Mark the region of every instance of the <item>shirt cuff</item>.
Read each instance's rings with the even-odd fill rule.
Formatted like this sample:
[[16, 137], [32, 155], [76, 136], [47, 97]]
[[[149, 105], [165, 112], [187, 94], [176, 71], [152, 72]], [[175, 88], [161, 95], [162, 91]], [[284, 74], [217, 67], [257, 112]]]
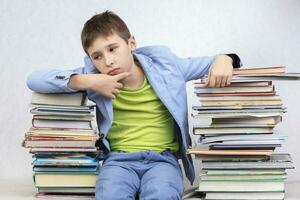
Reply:
[[236, 54], [224, 54], [230, 57], [233, 61], [232, 64], [233, 68], [240, 68], [242, 65], [242, 63], [239, 56]]

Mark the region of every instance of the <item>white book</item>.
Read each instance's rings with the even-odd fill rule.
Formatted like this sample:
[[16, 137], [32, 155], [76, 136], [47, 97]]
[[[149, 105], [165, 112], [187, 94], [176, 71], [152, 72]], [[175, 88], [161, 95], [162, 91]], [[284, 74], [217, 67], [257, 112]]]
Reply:
[[280, 134], [256, 134], [252, 135], [224, 135], [211, 137], [207, 137], [199, 139], [202, 144], [211, 143], [219, 141], [246, 141], [257, 140], [262, 141], [267, 140], [284, 140], [288, 137], [286, 135]]
[[93, 146], [95, 147], [82, 148], [78, 148], [74, 147], [70, 148], [63, 148], [51, 147], [47, 148], [41, 147], [34, 147], [30, 148], [30, 153], [47, 152], [47, 153], [52, 152], [71, 152], [69, 153], [77, 152], [75, 153], [82, 152], [96, 152], [98, 151], [97, 147]]
[[200, 101], [234, 101], [281, 101], [281, 97], [277, 95], [273, 96], [223, 96], [205, 97], [199, 97]]
[[214, 175], [200, 174], [200, 181], [210, 180], [215, 181], [220, 181], [243, 180], [243, 181], [248, 180], [275, 180], [273, 179], [281, 180], [285, 180], [286, 178], [286, 174], [281, 174], [275, 175], [271, 174], [263, 175]]
[[37, 119], [33, 119], [32, 122], [32, 126], [35, 128], [47, 128], [66, 129], [92, 129], [92, 126], [91, 121], [78, 121], [60, 120], [55, 120]]
[[81, 106], [86, 104], [87, 100], [86, 95], [85, 97], [84, 93], [41, 93], [33, 92], [32, 94], [31, 103], [33, 104], [52, 105], [56, 105], [75, 106]]
[[267, 169], [243, 170], [233, 169], [235, 170], [227, 170], [223, 169], [217, 170], [212, 169], [210, 170], [202, 170], [201, 172], [202, 174], [213, 175], [286, 175], [285, 169]]
[[217, 88], [201, 87], [195, 87], [195, 92], [200, 94], [215, 93], [236, 93], [259, 92], [271, 92], [274, 90], [274, 86], [270, 86], [254, 87], [232, 87], [228, 86], [228, 87], [221, 88]]
[[33, 148], [42, 147], [52, 147], [50, 148], [59, 147], [64, 147], [62, 148], [72, 147], [76, 148], [81, 147], [79, 148], [88, 147], [94, 147], [96, 142], [95, 140], [93, 141], [61, 141], [47, 140], [43, 141], [42, 140], [38, 141], [25, 141], [25, 147], [28, 148], [35, 147]]
[[196, 135], [200, 135], [219, 134], [246, 134], [263, 133], [271, 133], [273, 132], [273, 128], [265, 127], [248, 127], [244, 128], [242, 127], [238, 127], [236, 128], [194, 128], [194, 134]]
[[284, 181], [201, 181], [199, 184], [199, 188], [198, 190], [202, 192], [284, 192]]
[[241, 193], [243, 192], [231, 193], [227, 193], [217, 192], [215, 193], [206, 193], [206, 195], [205, 199], [208, 200], [259, 200], [271, 200], [269, 199], [276, 200], [283, 200], [284, 198], [284, 192], [260, 192], [262, 193], [255, 192]]

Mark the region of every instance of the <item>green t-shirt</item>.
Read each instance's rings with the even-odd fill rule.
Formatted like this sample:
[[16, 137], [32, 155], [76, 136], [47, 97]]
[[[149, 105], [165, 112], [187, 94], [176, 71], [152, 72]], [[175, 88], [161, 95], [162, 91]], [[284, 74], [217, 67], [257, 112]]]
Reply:
[[173, 118], [167, 109], [162, 103], [155, 93], [145, 77], [144, 82], [141, 88], [135, 90], [126, 88], [122, 88], [117, 96], [113, 101], [113, 111], [114, 117], [111, 129], [109, 130], [108, 137], [112, 151], [117, 151], [134, 152], [150, 150], [158, 153], [168, 149], [174, 153], [178, 151], [179, 147], [178, 141], [174, 135], [173, 128], [174, 122]]

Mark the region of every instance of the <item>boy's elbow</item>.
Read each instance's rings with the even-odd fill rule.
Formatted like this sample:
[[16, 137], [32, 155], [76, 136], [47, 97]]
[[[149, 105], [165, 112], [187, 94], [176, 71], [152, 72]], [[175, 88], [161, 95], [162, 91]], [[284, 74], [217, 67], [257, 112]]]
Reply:
[[37, 72], [35, 71], [31, 73], [27, 76], [27, 82], [26, 80], [27, 87], [31, 90], [35, 92], [38, 92], [43, 93], [42, 87], [41, 86], [43, 85], [41, 81], [41, 79]]

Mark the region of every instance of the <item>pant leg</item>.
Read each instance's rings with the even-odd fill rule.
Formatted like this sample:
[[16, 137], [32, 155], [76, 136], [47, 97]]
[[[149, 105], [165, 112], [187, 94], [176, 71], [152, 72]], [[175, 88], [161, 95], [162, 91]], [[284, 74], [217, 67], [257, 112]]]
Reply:
[[140, 181], [136, 173], [130, 167], [125, 164], [127, 163], [120, 160], [115, 160], [107, 159], [104, 163], [100, 170], [100, 172], [96, 184], [96, 195], [95, 193], [96, 200], [134, 200], [137, 192], [139, 189]]
[[154, 155], [151, 160], [153, 161], [152, 165], [142, 177], [141, 180], [140, 195], [140, 199], [145, 200], [180, 200], [182, 196], [183, 192], [183, 177], [181, 169], [177, 159], [169, 153], [162, 154], [164, 155], [158, 154]]

